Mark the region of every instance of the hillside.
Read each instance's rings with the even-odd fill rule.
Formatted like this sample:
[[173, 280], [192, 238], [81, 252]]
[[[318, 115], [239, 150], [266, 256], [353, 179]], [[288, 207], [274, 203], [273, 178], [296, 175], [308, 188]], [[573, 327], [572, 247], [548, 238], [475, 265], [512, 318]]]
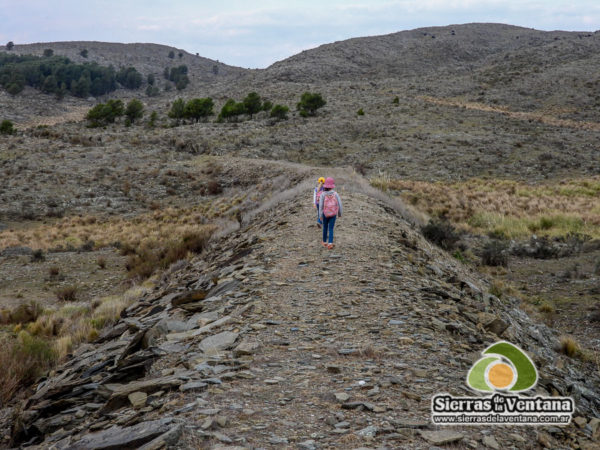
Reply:
[[[12, 51], [39, 55], [49, 48], [78, 62], [133, 66], [145, 75], [141, 89], [118, 89], [100, 98], [58, 97], [27, 87], [17, 96], [0, 89], [0, 118], [13, 120], [16, 131], [0, 141], [0, 253], [0, 367], [0, 446], [64, 449], [255, 448], [597, 448], [600, 437], [600, 238], [600, 156], [597, 150], [600, 137], [600, 33], [545, 32], [498, 24], [466, 24], [406, 31], [327, 44], [256, 71], [232, 67], [164, 45], [67, 42], [16, 45]], [[575, 421], [567, 427], [438, 427], [430, 422], [433, 393], [470, 394], [464, 377], [485, 346], [503, 338], [523, 348], [540, 372], [535, 394], [572, 396], [576, 403]], [[314, 180], [322, 175], [335, 177], [346, 211], [336, 226], [336, 249], [327, 252], [321, 245], [310, 201]], [[289, 106], [289, 119], [277, 121], [266, 111], [222, 121], [216, 116], [230, 98], [238, 102], [253, 91], [269, 102]], [[92, 106], [109, 99], [132, 100], [141, 99], [145, 115], [132, 123], [123, 117], [96, 127], [83, 118]], [[215, 114], [199, 121], [168, 115], [174, 100], [211, 97]], [[321, 93], [328, 103], [312, 117], [302, 117], [295, 106], [306, 91]], [[191, 83], [180, 91], [162, 75], [165, 67], [186, 64]], [[156, 75], [157, 95], [146, 95], [148, 73]], [[434, 232], [423, 229], [431, 217]]]
[[[144, 75], [153, 74], [160, 79], [165, 68], [177, 65], [184, 64], [189, 67], [191, 76], [195, 82], [213, 82], [219, 78], [240, 75], [246, 70], [196, 55], [191, 54], [183, 50], [168, 46], [149, 43], [135, 43], [129, 44], [87, 41], [65, 41], [63, 42], [53, 42], [15, 45], [11, 52], [18, 54], [28, 54], [42, 56], [45, 49], [52, 49], [55, 55], [65, 56], [78, 63], [93, 62], [106, 66], [111, 65], [116, 67], [133, 66]], [[81, 55], [82, 50], [88, 50], [87, 57]], [[169, 57], [171, 51], [174, 55], [173, 59]], [[6, 51], [3, 47], [2, 51]]]
[[270, 66], [266, 70], [267, 76], [282, 80], [302, 82], [370, 77], [374, 80], [380, 79], [419, 76], [429, 78], [433, 76], [449, 75], [474, 71], [499, 59], [509, 59], [512, 53], [536, 54], [537, 58], [551, 63], [571, 61], [594, 56], [600, 43], [599, 33], [548, 32], [502, 24], [484, 23], [469, 24], [422, 28], [378, 36], [355, 38], [323, 45], [300, 53]]
[[[339, 445], [421, 448], [452, 442], [462, 446], [521, 447], [526, 441], [554, 448], [577, 445], [592, 447], [592, 442], [574, 425], [562, 429], [509, 427], [437, 428], [429, 422], [431, 395], [437, 392], [465, 394], [464, 376], [482, 348], [503, 337], [525, 348], [537, 365], [541, 379], [534, 393], [573, 395], [580, 415], [588, 419], [599, 414], [598, 374], [578, 366], [554, 350], [557, 338], [549, 328], [535, 323], [517, 308], [518, 299], [491, 296], [488, 281], [430, 244], [405, 220], [411, 218], [404, 207], [369, 188], [364, 180], [342, 171], [334, 172], [348, 212], [336, 227], [336, 250], [323, 249], [306, 194], [312, 180], [301, 181], [309, 168], [246, 162], [245, 174], [279, 171], [294, 179], [259, 207], [245, 213], [243, 227], [213, 243], [201, 257], [171, 269], [155, 288], [141, 296], [96, 343], [84, 345], [27, 399], [13, 430], [13, 444], [39, 444], [34, 448], [105, 448], [173, 445], [177, 448], [218, 448], [218, 444], [256, 448], [326, 448]], [[226, 171], [240, 172], [240, 163], [224, 165]]]

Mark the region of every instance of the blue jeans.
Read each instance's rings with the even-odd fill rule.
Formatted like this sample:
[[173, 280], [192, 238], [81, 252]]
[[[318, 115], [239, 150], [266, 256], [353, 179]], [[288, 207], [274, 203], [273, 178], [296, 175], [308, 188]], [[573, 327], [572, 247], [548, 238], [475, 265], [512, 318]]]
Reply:
[[334, 233], [334, 227], [337, 216], [329, 217], [323, 216], [323, 225], [322, 229], [323, 231], [323, 242], [333, 243]]
[[318, 206], [317, 205], [316, 211], [317, 209], [317, 222], [318, 224], [322, 224], [320, 217]]

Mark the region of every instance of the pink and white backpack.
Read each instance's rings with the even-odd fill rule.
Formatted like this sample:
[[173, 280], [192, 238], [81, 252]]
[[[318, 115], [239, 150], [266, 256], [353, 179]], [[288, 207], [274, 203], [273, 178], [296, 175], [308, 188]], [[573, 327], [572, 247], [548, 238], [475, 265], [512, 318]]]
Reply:
[[331, 191], [332, 192], [324, 192], [323, 214], [324, 216], [330, 218], [338, 215], [339, 210], [339, 206], [335, 192]]

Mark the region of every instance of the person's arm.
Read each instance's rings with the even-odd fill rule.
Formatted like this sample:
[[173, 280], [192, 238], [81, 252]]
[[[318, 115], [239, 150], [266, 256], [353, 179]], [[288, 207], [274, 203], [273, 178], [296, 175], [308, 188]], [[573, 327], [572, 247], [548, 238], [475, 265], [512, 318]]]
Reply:
[[320, 196], [319, 201], [319, 215], [321, 220], [323, 220], [323, 208], [325, 195], [323, 192]]
[[338, 217], [342, 217], [342, 202], [340, 197], [338, 193], [336, 192], [337, 199], [339, 207], [338, 213]]
[[316, 201], [317, 189], [316, 187], [313, 191], [313, 205], [316, 209]]

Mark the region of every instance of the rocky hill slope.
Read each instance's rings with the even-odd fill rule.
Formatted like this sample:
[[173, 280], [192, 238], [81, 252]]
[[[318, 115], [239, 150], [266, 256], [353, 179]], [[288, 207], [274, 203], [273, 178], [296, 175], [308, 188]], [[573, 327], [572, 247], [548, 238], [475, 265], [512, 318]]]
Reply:
[[[161, 78], [164, 68], [184, 64], [188, 66], [191, 79], [197, 82], [214, 81], [225, 76], [236, 76], [244, 73], [245, 69], [232, 66], [197, 55], [190, 54], [184, 50], [164, 45], [149, 43], [134, 43], [130, 44], [89, 41], [62, 41], [27, 44], [15, 44], [10, 53], [42, 56], [46, 49], [51, 49], [55, 55], [67, 57], [77, 63], [94, 62], [106, 66], [112, 65], [117, 68], [122, 67], [133, 66], [144, 75], [153, 74]], [[87, 56], [80, 55], [83, 50], [87, 50]], [[168, 56], [172, 53], [173, 59]], [[6, 51], [3, 47], [2, 51]]]
[[419, 76], [427, 77], [442, 71], [446, 75], [458, 72], [471, 72], [499, 58], [509, 59], [511, 54], [525, 53], [550, 62], [566, 62], [565, 58], [570, 61], [595, 56], [600, 42], [600, 34], [555, 31], [547, 32], [503, 24], [487, 23], [473, 23], [469, 24], [422, 28], [378, 36], [355, 38], [323, 45], [300, 53], [270, 66], [265, 72], [271, 77], [288, 81], [315, 81], [369, 77], [373, 79]]
[[[402, 205], [371, 189], [362, 178], [344, 171], [333, 171], [346, 209], [336, 228], [336, 249], [323, 249], [310, 202], [310, 181], [302, 182], [310, 168], [285, 167], [290, 186], [267, 197], [261, 207], [245, 213], [241, 228], [213, 242], [204, 254], [189, 263], [175, 265], [164, 275], [160, 284], [122, 314], [122, 319], [93, 344], [85, 345], [50, 377], [39, 382], [35, 393], [14, 411], [12, 444], [57, 449], [160, 448], [171, 445], [177, 448], [329, 448], [333, 446], [411, 448], [430, 448], [435, 445], [500, 448], [531, 446], [592, 448], [597, 444], [600, 409], [600, 378], [597, 374], [554, 350], [558, 339], [546, 326], [535, 323], [518, 308], [519, 299], [491, 296], [486, 279], [426, 241], [409, 221], [414, 220]], [[519, 427], [435, 428], [429, 421], [431, 395], [441, 392], [465, 395], [465, 376], [481, 350], [501, 338], [525, 348], [537, 366], [541, 377], [534, 393], [571, 395], [576, 401], [578, 426], [533, 428]], [[243, 169], [259, 178], [271, 163], [246, 161]]]

